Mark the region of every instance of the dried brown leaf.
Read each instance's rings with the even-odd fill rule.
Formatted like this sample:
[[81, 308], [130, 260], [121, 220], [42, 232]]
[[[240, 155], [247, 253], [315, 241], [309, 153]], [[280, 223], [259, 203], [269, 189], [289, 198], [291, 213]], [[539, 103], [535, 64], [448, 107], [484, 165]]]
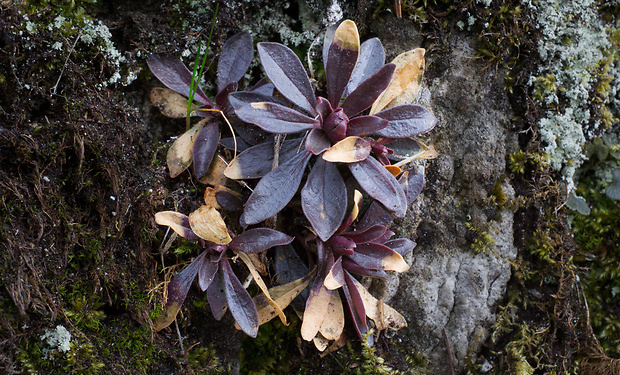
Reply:
[[273, 300], [267, 287], [263, 280], [258, 271], [254, 266], [252, 261], [248, 255], [242, 252], [236, 252], [240, 259], [245, 263], [253, 277], [255, 281], [261, 290], [265, 298], [269, 304], [280, 318], [281, 322], [286, 326], [289, 324], [281, 308], [276, 301]]
[[170, 173], [171, 179], [176, 177], [191, 165], [192, 161], [192, 152], [193, 144], [198, 134], [202, 129], [205, 124], [207, 119], [204, 119], [199, 122], [184, 134], [174, 141], [167, 154], [167, 163]]
[[303, 317], [301, 332], [302, 338], [307, 341], [313, 340], [323, 323], [326, 317], [325, 313], [331, 300], [332, 291], [327, 290], [323, 285], [312, 299], [312, 303], [306, 306]]
[[199, 181], [204, 184], [215, 186], [223, 185], [226, 183], [227, 179], [224, 172], [228, 165], [225, 160], [222, 156], [218, 154], [212, 161], [208, 171]]
[[355, 136], [350, 136], [336, 143], [328, 150], [324, 152], [322, 156], [325, 161], [332, 162], [350, 163], [357, 162], [364, 160], [368, 157], [372, 149], [372, 145], [371, 142], [363, 138]]
[[341, 335], [344, 329], [345, 321], [344, 311], [341, 299], [339, 293], [335, 292], [332, 292], [329, 304], [326, 313], [325, 311], [326, 317], [321, 326], [319, 332], [322, 336], [329, 340], [337, 340]]
[[[280, 308], [284, 309], [307, 287], [314, 277], [314, 270], [311, 273], [304, 277], [283, 285], [277, 286], [269, 289], [270, 295]], [[261, 325], [268, 322], [277, 316], [277, 313], [273, 307], [269, 303], [262, 293], [254, 298], [258, 313], [259, 319], [259, 325]]]
[[[183, 118], [187, 116], [188, 99], [170, 89], [166, 88], [154, 88], [150, 94], [150, 99], [153, 105], [157, 106], [162, 114], [167, 117], [174, 118]], [[197, 108], [196, 106], [192, 106], [192, 114], [193, 112]]]
[[196, 235], [205, 240], [218, 244], [228, 244], [232, 239], [228, 233], [226, 225], [219, 212], [212, 206], [203, 205], [201, 207], [189, 215], [189, 222], [192, 230]]
[[379, 330], [389, 328], [393, 330], [397, 330], [407, 326], [407, 323], [404, 317], [394, 309], [388, 305], [384, 304], [382, 300], [378, 300], [370, 294], [367, 289], [362, 286], [358, 281], [352, 278], [353, 282], [358, 290], [362, 298], [367, 316], [374, 321]]
[[400, 104], [411, 103], [419, 91], [422, 76], [424, 72], [424, 55], [425, 51], [422, 47], [402, 53], [391, 62], [396, 65], [396, 69], [393, 75], [392, 80], [388, 86], [375, 102], [371, 108], [370, 115], [377, 113], [384, 109]]

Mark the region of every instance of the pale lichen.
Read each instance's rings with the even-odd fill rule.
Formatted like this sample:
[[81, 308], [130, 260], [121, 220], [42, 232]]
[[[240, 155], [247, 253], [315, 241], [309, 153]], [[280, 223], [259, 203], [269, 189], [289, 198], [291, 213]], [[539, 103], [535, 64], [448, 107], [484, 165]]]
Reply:
[[551, 166], [562, 173], [568, 191], [574, 190], [575, 186], [574, 178], [576, 170], [583, 162], [582, 149], [590, 135], [599, 127], [600, 119], [596, 118], [591, 111], [593, 89], [598, 79], [596, 70], [606, 59], [612, 46], [606, 28], [597, 11], [597, 3], [593, 0], [544, 0], [538, 1], [522, 0], [523, 4], [527, 5], [535, 16], [540, 35], [538, 46], [540, 61], [538, 75], [530, 78], [530, 85], [534, 86], [552, 78], [553, 90], [542, 89], [541, 104], [549, 109], [546, 116], [539, 123], [539, 130], [542, 140], [548, 144], [545, 150], [550, 156]]

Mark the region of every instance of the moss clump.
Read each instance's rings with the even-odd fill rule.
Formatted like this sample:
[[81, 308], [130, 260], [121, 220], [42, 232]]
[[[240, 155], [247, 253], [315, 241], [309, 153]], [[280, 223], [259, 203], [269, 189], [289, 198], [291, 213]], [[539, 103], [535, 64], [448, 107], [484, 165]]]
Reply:
[[620, 234], [618, 230], [620, 211], [618, 203], [610, 199], [597, 189], [591, 187], [592, 181], [587, 179], [583, 179], [578, 191], [592, 206], [591, 213], [587, 216], [576, 214], [573, 221], [575, 240], [579, 246], [579, 264], [588, 267], [582, 281], [590, 310], [590, 318], [592, 327], [604, 350], [611, 356], [620, 356], [620, 308], [616, 302], [620, 293]]

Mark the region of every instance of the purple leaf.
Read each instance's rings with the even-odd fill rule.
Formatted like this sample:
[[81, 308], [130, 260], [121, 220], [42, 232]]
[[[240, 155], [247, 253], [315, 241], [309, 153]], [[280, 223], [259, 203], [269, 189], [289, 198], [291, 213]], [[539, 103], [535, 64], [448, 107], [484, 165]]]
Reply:
[[[231, 163], [225, 173], [227, 177], [235, 179], [249, 179], [260, 178], [264, 176], [272, 170], [274, 155], [274, 147], [273, 142], [265, 142], [258, 145], [248, 148], [237, 156]], [[280, 163], [289, 159], [296, 155], [300, 147], [301, 139], [284, 140], [280, 149], [279, 157]]]
[[388, 86], [392, 78], [395, 68], [395, 64], [386, 64], [379, 71], [363, 82], [352, 92], [347, 96], [342, 105], [343, 109], [348, 116], [351, 117], [371, 107], [375, 101]]
[[220, 136], [219, 127], [217, 122], [210, 122], [204, 126], [197, 136], [193, 144], [192, 153], [194, 173], [198, 179], [202, 178], [207, 172], [217, 148]]
[[329, 272], [324, 284], [328, 289], [333, 290], [338, 288], [345, 284], [344, 275], [344, 271], [342, 266], [342, 262], [343, 258], [339, 257], [334, 263]]
[[226, 311], [227, 307], [226, 297], [221, 267], [214, 275], [213, 281], [207, 289], [207, 298], [213, 315], [216, 320], [220, 321]]
[[203, 252], [199, 256], [180, 272], [172, 278], [172, 279], [168, 284], [168, 292], [166, 306], [167, 308], [175, 304], [180, 308], [183, 303], [194, 280], [205, 262], [205, 257], [207, 253]]
[[237, 117], [231, 117], [230, 121], [236, 134], [244, 141], [250, 145], [256, 145], [273, 139], [273, 134], [266, 132], [260, 128], [254, 125], [244, 122]]
[[394, 256], [395, 251], [388, 247], [387, 246], [375, 243], [368, 243], [366, 244], [358, 244], [353, 255], [349, 256], [350, 259], [363, 267], [373, 270], [381, 270], [386, 268], [384, 263], [387, 258]]
[[342, 233], [341, 236], [345, 237], [353, 241], [358, 244], [361, 244], [375, 241], [380, 238], [386, 233], [387, 229], [384, 225], [375, 225], [365, 230], [357, 231]]
[[331, 147], [331, 143], [329, 139], [323, 130], [317, 128], [313, 128], [309, 133], [306, 140], [305, 145], [305, 149], [315, 155], [318, 155], [325, 151]]
[[[357, 224], [357, 230], [363, 230], [377, 224], [383, 225], [387, 226], [394, 218], [394, 215], [390, 212], [382, 205], [375, 201], [369, 206], [364, 215]], [[403, 173], [400, 177], [398, 181], [407, 198], [407, 206], [414, 200], [409, 201], [409, 186], [408, 173]], [[412, 195], [416, 197], [415, 192], [417, 190], [413, 190]]]
[[333, 112], [333, 109], [330, 104], [328, 100], [322, 97], [318, 97], [316, 109], [318, 113], [323, 121]]
[[254, 303], [252, 299], [237, 277], [233, 272], [227, 259], [223, 257], [221, 264], [224, 288], [229, 309], [235, 320], [243, 332], [252, 337], [256, 337], [258, 329], [258, 314]]
[[243, 203], [241, 199], [236, 195], [226, 190], [221, 190], [216, 193], [216, 199], [218, 203], [224, 210], [233, 212], [238, 211], [243, 211]]
[[354, 253], [354, 249], [356, 245], [354, 241], [343, 236], [332, 236], [327, 242], [328, 246], [330, 247], [335, 254], [344, 255], [350, 255]]
[[301, 278], [308, 274], [308, 268], [299, 256], [292, 245], [285, 246], [279, 246], [275, 247], [274, 265], [278, 283], [281, 285], [288, 283]]
[[[235, 139], [232, 137], [227, 137], [225, 138], [221, 138], [219, 142], [220, 145], [225, 148], [229, 150], [235, 150]], [[240, 152], [244, 151], [252, 146], [249, 144], [244, 140], [240, 137], [236, 137], [236, 141], [237, 151]]]
[[326, 72], [327, 62], [328, 62], [329, 50], [332, 44], [334, 37], [335, 32], [339, 24], [340, 23], [336, 23], [336, 24], [330, 26], [326, 29], [326, 33], [324, 38], [324, 42], [322, 50], [322, 57], [324, 65], [324, 69]]
[[405, 238], [394, 239], [386, 242], [384, 245], [390, 248], [396, 252], [403, 256], [410, 252], [415, 248], [416, 244], [415, 242]]
[[355, 24], [351, 21], [347, 20], [340, 24], [335, 33], [334, 38], [329, 49], [327, 62], [325, 70], [326, 74], [326, 84], [328, 95], [328, 99], [333, 108], [338, 107], [358, 58], [359, 46], [359, 37]]
[[218, 94], [223, 91], [225, 87], [232, 83], [236, 83], [243, 77], [251, 62], [253, 55], [253, 48], [252, 37], [248, 31], [244, 31], [234, 35], [226, 41], [222, 48], [218, 63], [217, 74], [217, 85]]
[[380, 244], [385, 244], [385, 242], [389, 240], [395, 233], [390, 230], [386, 230], [386, 232], [380, 237], [372, 241], [373, 242]]
[[359, 162], [349, 164], [349, 168], [359, 184], [370, 196], [384, 205], [389, 210], [393, 212], [399, 217], [404, 217], [407, 207], [407, 202], [404, 191], [398, 182], [388, 170], [373, 157], [369, 157], [364, 160]]
[[389, 279], [389, 275], [383, 270], [371, 270], [361, 266], [353, 261], [349, 259], [344, 258], [342, 261], [343, 268], [350, 272], [361, 276], [365, 276], [384, 279], [386, 280]]
[[352, 93], [359, 85], [377, 72], [385, 65], [385, 52], [383, 46], [378, 38], [373, 38], [368, 40], [367, 40], [361, 44], [357, 63], [351, 75], [349, 83], [347, 87], [346, 94]]
[[341, 108], [338, 108], [323, 120], [322, 128], [328, 137], [332, 142], [336, 143], [344, 139], [345, 137], [349, 119]]
[[209, 260], [205, 260], [200, 268], [198, 272], [198, 284], [202, 291], [207, 290], [211, 284], [218, 270], [218, 262], [214, 262]]
[[315, 115], [316, 99], [312, 86], [304, 69], [299, 59], [291, 49], [281, 44], [265, 42], [260, 42], [257, 46], [261, 61], [266, 74], [270, 80], [281, 94], [293, 103], [311, 114]]
[[427, 109], [418, 105], [404, 104], [381, 111], [374, 115], [385, 119], [389, 121], [388, 127], [374, 133], [383, 137], [396, 139], [408, 137], [428, 132], [435, 126], [438, 121], [436, 117]]
[[243, 121], [257, 125], [262, 129], [270, 133], [283, 134], [299, 133], [320, 126], [319, 120], [313, 118], [305, 115], [295, 110], [276, 103], [268, 102], [253, 102], [237, 109], [236, 114]]
[[272, 96], [274, 91], [275, 87], [266, 77], [262, 77], [250, 90], [250, 92], [258, 94], [264, 94], [262, 95]]
[[[180, 60], [171, 56], [154, 54], [147, 58], [147, 63], [152, 73], [167, 87], [186, 97], [189, 97], [190, 88], [192, 80], [192, 74]], [[194, 99], [199, 103], [212, 108], [213, 103], [203, 92], [198, 86], [196, 89]]]
[[408, 179], [407, 190], [405, 191], [407, 199], [408, 205], [414, 202], [420, 194], [423, 188], [425, 180], [424, 173], [424, 168], [419, 166], [415, 166], [414, 168], [408, 171]]
[[292, 198], [295, 194], [301, 181], [305, 167], [309, 160], [312, 154], [306, 151], [302, 151], [286, 161], [277, 168], [273, 170], [263, 177], [256, 186], [252, 194], [246, 203], [246, 206], [240, 220], [242, 226], [252, 225], [263, 221], [281, 211]]
[[301, 192], [302, 209], [306, 217], [321, 240], [326, 241], [336, 232], [342, 222], [346, 213], [347, 203], [347, 196], [346, 187], [343, 179], [335, 164], [324, 161], [322, 158], [318, 158], [313, 167], [309, 175], [306, 183]]
[[227, 245], [230, 249], [250, 254], [257, 254], [275, 246], [286, 245], [292, 242], [294, 238], [283, 233], [269, 228], [254, 228], [246, 231], [233, 238], [233, 240]]
[[367, 326], [365, 309], [362, 298], [353, 281], [351, 280], [352, 276], [347, 272], [345, 272], [345, 283], [342, 287], [349, 310], [353, 319], [354, 325], [358, 334], [362, 338], [366, 333], [368, 328]]
[[223, 88], [223, 90], [218, 93], [215, 98], [215, 101], [218, 108], [225, 113], [228, 113], [232, 108], [229, 101], [229, 95], [237, 90], [238, 86], [238, 82], [233, 82]]
[[388, 126], [388, 121], [378, 117], [374, 116], [359, 116], [350, 120], [348, 124], [348, 128], [346, 134], [348, 136], [361, 136], [370, 134], [374, 134], [378, 131]]
[[420, 152], [422, 149], [418, 141], [412, 138], [404, 138], [396, 140], [392, 142], [388, 139], [383, 139], [384, 144], [389, 144], [389, 148], [393, 150], [394, 154], [388, 154], [387, 156], [390, 160], [399, 161], [405, 158], [410, 157]]
[[284, 99], [277, 98], [270, 95], [266, 95], [260, 92], [240, 91], [242, 92], [234, 92], [229, 95], [229, 100], [232, 106], [235, 110], [240, 108], [248, 104], [255, 102], [271, 102], [278, 103], [284, 105], [287, 103]]

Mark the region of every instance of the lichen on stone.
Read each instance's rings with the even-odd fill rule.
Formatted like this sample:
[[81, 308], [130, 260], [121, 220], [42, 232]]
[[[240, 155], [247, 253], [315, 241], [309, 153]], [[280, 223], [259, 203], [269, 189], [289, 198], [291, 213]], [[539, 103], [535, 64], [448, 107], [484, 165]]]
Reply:
[[583, 129], [597, 129], [600, 122], [590, 111], [592, 90], [598, 79], [596, 70], [607, 58], [612, 45], [604, 23], [599, 17], [595, 0], [573, 0], [569, 1], [549, 0], [538, 1], [522, 0], [523, 4], [530, 8], [536, 19], [540, 35], [538, 46], [538, 52], [541, 62], [537, 76], [532, 76], [529, 83], [532, 87], [541, 82], [541, 77], [552, 77], [554, 90], [543, 90], [541, 104], [550, 109], [547, 114], [539, 123], [540, 139], [549, 145], [544, 149], [550, 156], [551, 167], [562, 172], [568, 192], [575, 189], [574, 177], [576, 170], [584, 159], [580, 152], [590, 134]]

